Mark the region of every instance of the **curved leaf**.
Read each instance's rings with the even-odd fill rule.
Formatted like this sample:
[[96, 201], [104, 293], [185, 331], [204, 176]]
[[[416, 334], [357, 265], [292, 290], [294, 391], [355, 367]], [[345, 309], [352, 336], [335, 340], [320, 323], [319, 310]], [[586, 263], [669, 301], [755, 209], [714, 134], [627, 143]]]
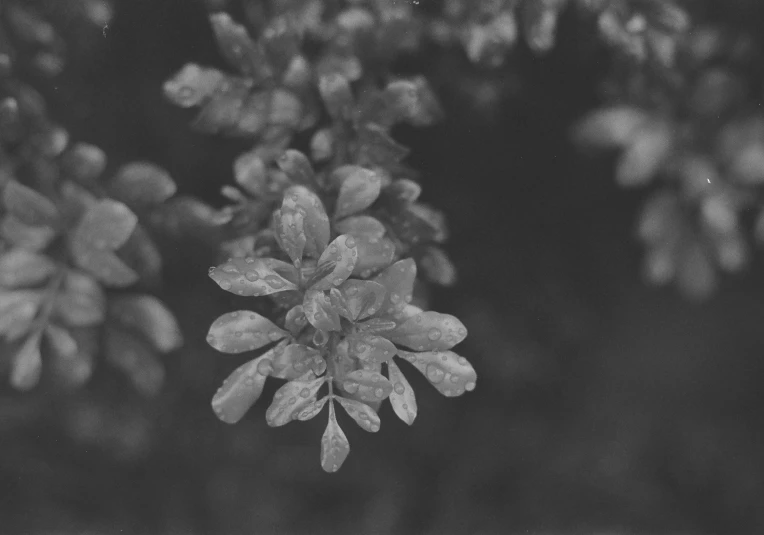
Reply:
[[0, 255], [0, 286], [11, 288], [27, 287], [42, 283], [49, 279], [56, 271], [56, 265], [49, 257], [19, 248], [14, 248]]
[[392, 262], [395, 256], [395, 246], [392, 241], [384, 237], [380, 239], [376, 238], [358, 237], [356, 240], [359, 259], [353, 271], [353, 274], [364, 278], [368, 278], [374, 273], [389, 266]]
[[279, 244], [282, 249], [290, 258], [295, 266], [301, 265], [303, 253], [307, 240], [304, 228], [305, 222], [305, 211], [292, 206], [290, 203], [284, 203], [281, 210], [276, 211], [273, 218], [276, 234]]
[[[209, 275], [222, 289], [238, 295], [247, 296], [263, 296], [296, 289], [296, 285], [270, 267], [264, 259], [244, 258], [232, 258], [225, 263], [210, 270]], [[293, 271], [292, 266], [285, 264]]]
[[367, 239], [382, 238], [386, 231], [384, 226], [380, 221], [373, 217], [365, 215], [351, 216], [338, 221], [335, 225], [337, 232], [343, 234], [349, 234], [355, 237], [364, 237]]
[[116, 368], [125, 373], [138, 391], [147, 396], [155, 396], [159, 391], [164, 381], [165, 372], [153, 349], [141, 339], [128, 332], [110, 325], [106, 330], [104, 351], [108, 362]]
[[378, 275], [374, 280], [384, 286], [387, 291], [386, 295], [380, 310], [385, 314], [397, 316], [400, 312], [412, 299], [414, 284], [417, 272], [417, 266], [413, 259], [409, 258], [400, 260], [391, 265]]
[[330, 234], [330, 223], [323, 204], [317, 195], [303, 186], [292, 186], [285, 191], [281, 210], [282, 214], [299, 210], [303, 215], [303, 226], [306, 238], [304, 254], [311, 257], [318, 257], [326, 248], [329, 242]]
[[456, 317], [432, 311], [418, 312], [385, 336], [395, 343], [418, 351], [429, 350], [447, 350], [461, 342], [467, 335], [467, 329]]
[[377, 372], [365, 370], [356, 370], [347, 374], [342, 383], [342, 389], [351, 394], [356, 394], [360, 400], [373, 402], [383, 400], [389, 396], [392, 391], [392, 385], [389, 380]]
[[285, 317], [285, 327], [293, 336], [297, 336], [309, 323], [305, 314], [303, 306], [300, 304], [293, 307], [288, 311]]
[[335, 397], [336, 401], [340, 403], [345, 410], [356, 422], [361, 428], [369, 432], [377, 432], [380, 428], [380, 419], [376, 412], [369, 406], [364, 403], [351, 399], [339, 397]]
[[325, 405], [330, 398], [329, 396], [325, 396], [320, 399], [314, 400], [309, 404], [302, 409], [297, 415], [297, 419], [301, 421], [306, 421], [311, 419], [318, 415]]
[[356, 245], [356, 241], [352, 236], [346, 235], [340, 235], [331, 243], [321, 255], [317, 263], [317, 273], [321, 273], [321, 278], [313, 281], [310, 287], [315, 290], [327, 290], [334, 286], [339, 286], [352, 274], [359, 259], [359, 255]]
[[321, 97], [327, 110], [333, 119], [344, 119], [349, 117], [352, 108], [354, 104], [354, 100], [348, 79], [340, 74], [328, 74], [320, 76], [318, 85]]
[[476, 372], [467, 359], [449, 351], [410, 352], [399, 350], [398, 355], [410, 362], [442, 393], [447, 396], [457, 396], [474, 389], [476, 385]]
[[269, 354], [267, 353], [244, 364], [231, 373], [214, 395], [211, 403], [213, 410], [218, 418], [226, 423], [232, 424], [238, 422], [258, 399], [261, 394], [266, 379], [272, 370]]
[[397, 350], [394, 344], [387, 339], [373, 334], [361, 333], [347, 336], [350, 352], [364, 364], [375, 366], [391, 360], [395, 355]]
[[68, 270], [64, 278], [61, 290], [55, 298], [53, 308], [53, 316], [68, 326], [78, 327], [99, 324], [104, 320], [106, 309], [106, 298], [100, 285], [91, 277], [79, 271]]
[[7, 341], [14, 341], [28, 332], [32, 322], [37, 314], [44, 294], [43, 291], [29, 290], [20, 290], [0, 293], [0, 333]]
[[350, 279], [344, 282], [338, 289], [344, 298], [345, 305], [350, 316], [347, 319], [351, 321], [356, 321], [365, 319], [373, 315], [380, 310], [385, 300], [386, 294], [386, 290], [384, 286], [377, 282], [364, 280]]
[[438, 247], [429, 245], [423, 248], [420, 252], [419, 261], [425, 278], [430, 281], [445, 286], [451, 286], [455, 284], [457, 275], [455, 267], [445, 252]]
[[303, 304], [304, 312], [309, 322], [317, 329], [323, 331], [341, 331], [340, 319], [338, 313], [333, 306], [328, 296], [321, 291], [310, 290], [305, 293]]
[[325, 381], [325, 377], [315, 378], [312, 372], [309, 372], [301, 378], [287, 383], [280, 388], [274, 395], [273, 401], [266, 412], [266, 420], [269, 426], [275, 427], [284, 425], [295, 419], [302, 410], [312, 403], [316, 396], [318, 391]]
[[234, 163], [234, 175], [236, 183], [248, 193], [254, 196], [261, 197], [268, 193], [267, 182], [268, 184], [268, 172], [264, 163], [257, 151], [250, 151], [241, 154], [236, 159]]
[[254, 350], [280, 340], [288, 335], [287, 331], [282, 330], [266, 318], [254, 312], [243, 310], [228, 313], [221, 316], [211, 325], [206, 339], [211, 346], [219, 351], [226, 353], [240, 353], [246, 351]]
[[3, 193], [3, 202], [7, 211], [23, 223], [33, 226], [47, 226], [55, 228], [59, 222], [59, 213], [54, 203], [42, 194], [11, 179], [5, 186]]
[[203, 103], [215, 93], [225, 77], [219, 70], [211, 68], [205, 68], [193, 63], [188, 63], [171, 78], [164, 83], [163, 90], [166, 97], [177, 106], [187, 108], [197, 106]]
[[381, 189], [381, 179], [379, 175], [371, 170], [356, 166], [345, 166], [334, 172], [333, 179], [341, 182], [334, 215], [337, 219], [360, 212], [373, 204], [379, 196]]
[[92, 375], [94, 368], [94, 357], [98, 341], [96, 332], [91, 329], [79, 329], [74, 332], [51, 323], [47, 325], [44, 334], [51, 356], [50, 364], [57, 379], [68, 387], [73, 388], [83, 385]]
[[50, 242], [55, 238], [57, 232], [49, 226], [34, 226], [26, 224], [11, 214], [6, 214], [3, 218], [0, 224], [0, 236], [10, 243], [30, 251], [39, 251], [47, 247]]
[[159, 352], [166, 353], [181, 347], [183, 340], [179, 326], [174, 316], [159, 299], [150, 295], [140, 294], [119, 295], [109, 301], [109, 315], [120, 323], [141, 333]]
[[322, 357], [319, 350], [300, 344], [290, 344], [274, 354], [272, 361], [273, 369], [272, 376], [282, 379], [294, 380], [302, 376], [310, 370], [317, 376], [323, 374], [326, 369], [326, 363]]
[[87, 247], [83, 247], [81, 243], [76, 242], [72, 244], [72, 252], [75, 262], [78, 266], [92, 275], [107, 286], [118, 287], [126, 287], [131, 285], [138, 281], [139, 275], [112, 252], [107, 250], [100, 250]]
[[25, 391], [34, 387], [38, 383], [41, 374], [42, 364], [40, 345], [40, 334], [38, 333], [28, 337], [17, 351], [13, 358], [10, 380], [12, 386], [19, 390]]
[[221, 52], [230, 65], [240, 70], [242, 74], [255, 76], [260, 74], [265, 68], [265, 58], [263, 53], [252, 40], [249, 36], [244, 26], [233, 21], [227, 13], [220, 12], [209, 16]]
[[336, 472], [342, 465], [349, 454], [350, 448], [347, 438], [337, 422], [333, 403], [329, 404], [329, 420], [321, 441], [321, 464], [323, 469], [327, 472]]
[[313, 183], [314, 177], [314, 171], [307, 157], [300, 151], [293, 149], [288, 149], [278, 158], [276, 163], [282, 171], [286, 174], [290, 181], [296, 184], [309, 184]]
[[137, 216], [123, 203], [107, 199], [101, 199], [96, 204], [89, 208], [80, 221], [75, 232], [74, 240], [81, 242], [91, 248], [101, 250], [105, 249], [114, 250], [122, 246], [131, 235], [137, 223]]
[[393, 390], [389, 397], [391, 405], [396, 415], [403, 421], [409, 425], [412, 425], [417, 415], [418, 409], [415, 394], [411, 386], [397, 365], [392, 360], [387, 363], [388, 369], [388, 377], [393, 386]]
[[174, 195], [178, 189], [168, 172], [156, 165], [148, 162], [132, 162], [121, 167], [109, 184], [108, 188], [112, 196], [133, 207], [145, 207], [155, 205], [163, 202]]

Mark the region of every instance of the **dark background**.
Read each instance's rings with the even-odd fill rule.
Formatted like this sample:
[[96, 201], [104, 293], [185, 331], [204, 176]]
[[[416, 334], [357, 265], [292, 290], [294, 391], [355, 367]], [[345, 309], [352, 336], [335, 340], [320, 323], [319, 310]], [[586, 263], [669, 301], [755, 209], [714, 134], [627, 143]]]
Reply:
[[[598, 84], [611, 68], [608, 53], [592, 41], [593, 28], [566, 16], [554, 52], [538, 59], [521, 45], [499, 72], [482, 72], [458, 58], [425, 57], [423, 66], [442, 97], [447, 119], [426, 130], [401, 129], [396, 136], [414, 149], [410, 162], [423, 172], [424, 200], [446, 211], [452, 232], [447, 248], [459, 270], [459, 283], [451, 289], [433, 289], [431, 308], [459, 316], [471, 333], [459, 349], [479, 371], [478, 389], [459, 399], [444, 399], [419, 376], [412, 379], [421, 406], [416, 423], [409, 429], [384, 405], [382, 431], [372, 436], [341, 419], [353, 450], [339, 474], [326, 475], [318, 463], [322, 420], [270, 430], [262, 416], [276, 385], [269, 384], [261, 402], [235, 427], [218, 422], [208, 405], [217, 385], [241, 359], [219, 355], [203, 341], [209, 325], [231, 302], [204, 274], [213, 260], [206, 251], [185, 244], [165, 243], [167, 299], [177, 313], [187, 339], [185, 348], [167, 358], [168, 384], [156, 399], [145, 400], [103, 369], [83, 392], [57, 397], [14, 393], [0, 386], [0, 533], [229, 533], [764, 533], [764, 294], [759, 257], [746, 274], [725, 281], [712, 298], [700, 304], [682, 299], [674, 289], [656, 289], [641, 282], [641, 250], [632, 233], [642, 195], [615, 186], [611, 159], [585, 157], [569, 142], [570, 125], [598, 102]], [[232, 182], [231, 161], [247, 144], [195, 133], [187, 126], [192, 116], [162, 100], [161, 83], [189, 60], [222, 67], [202, 5], [186, 0], [122, 0], [103, 36], [79, 36], [90, 45], [87, 54], [74, 54], [60, 84], [49, 92], [53, 116], [69, 128], [74, 138], [103, 146], [115, 167], [128, 160], [149, 159], [169, 169], [183, 192], [220, 205], [219, 186]], [[497, 100], [485, 111], [443, 79], [444, 71], [501, 82]], [[753, 27], [760, 22], [736, 2], [727, 19]], [[728, 12], [711, 9], [706, 16], [726, 16]]]

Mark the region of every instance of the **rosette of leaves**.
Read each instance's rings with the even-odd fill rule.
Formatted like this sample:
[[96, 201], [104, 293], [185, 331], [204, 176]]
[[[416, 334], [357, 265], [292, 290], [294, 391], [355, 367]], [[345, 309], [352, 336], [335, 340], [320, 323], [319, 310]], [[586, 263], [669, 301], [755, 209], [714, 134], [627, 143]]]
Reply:
[[[7, 181], [2, 192], [3, 217], [0, 226], [0, 237], [5, 248], [0, 255], [0, 332], [3, 338], [3, 363], [10, 368], [10, 381], [14, 387], [24, 390], [34, 387], [40, 379], [44, 359], [60, 382], [79, 386], [91, 376], [96, 356], [101, 352], [112, 366], [127, 374], [136, 387], [145, 394], [154, 394], [162, 384], [164, 372], [159, 356], [180, 347], [182, 340], [175, 318], [161, 301], [149, 294], [118, 291], [132, 287], [156, 273], [160, 259], [155, 247], [129, 206], [105, 195], [95, 187], [90, 191], [72, 180], [50, 181], [51, 176], [35, 176], [41, 187], [41, 192], [14, 180]], [[91, 147], [80, 146], [63, 156], [59, 172], [80, 178], [98, 176], [104, 164], [102, 153]], [[156, 176], [143, 182], [139, 193], [133, 190], [134, 166], [120, 169], [108, 187], [117, 192], [123, 187], [148, 201]], [[129, 194], [124, 200], [134, 200]]]
[[[416, 265], [412, 259], [404, 259], [387, 266], [372, 281], [353, 277], [365, 254], [351, 234], [341, 234], [329, 243], [332, 233], [330, 221], [318, 197], [305, 187], [295, 186], [286, 192], [281, 208], [274, 216], [275, 240], [289, 261], [272, 258], [234, 258], [210, 271], [210, 276], [225, 290], [241, 296], [278, 296], [289, 309], [273, 321], [252, 311], [241, 310], [222, 315], [212, 324], [206, 340], [220, 352], [238, 354], [271, 346], [269, 350], [235, 369], [212, 399], [212, 407], [221, 420], [235, 424], [258, 399], [268, 375], [288, 381], [276, 393], [265, 417], [270, 426], [281, 426], [293, 420], [313, 419], [328, 403], [330, 419], [321, 443], [321, 464], [326, 471], [337, 471], [349, 453], [349, 444], [336, 418], [335, 401], [366, 431], [377, 432], [381, 423], [377, 411], [382, 400], [389, 399], [396, 414], [410, 425], [418, 412], [412, 388], [393, 359], [396, 355], [414, 365], [440, 392], [453, 397], [475, 388], [476, 374], [468, 361], [450, 350], [468, 334], [461, 321], [450, 315], [424, 311], [410, 304], [416, 275]], [[361, 196], [344, 197], [346, 201], [358, 201]]]

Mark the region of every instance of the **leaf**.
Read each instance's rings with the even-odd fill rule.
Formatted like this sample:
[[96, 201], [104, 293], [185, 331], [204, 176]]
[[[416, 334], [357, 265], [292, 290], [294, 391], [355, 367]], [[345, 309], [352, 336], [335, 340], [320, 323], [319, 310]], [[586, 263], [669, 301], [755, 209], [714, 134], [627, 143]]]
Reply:
[[380, 166], [384, 168], [394, 166], [406, 157], [410, 152], [408, 148], [398, 143], [379, 125], [368, 124], [359, 130], [360, 149], [356, 160], [362, 165], [370, 167]]
[[345, 410], [356, 422], [361, 428], [369, 432], [377, 432], [380, 428], [380, 419], [376, 412], [368, 405], [359, 401], [340, 397], [334, 397]]
[[226, 13], [220, 12], [209, 16], [221, 53], [231, 66], [236, 68], [246, 75], [259, 76], [266, 70], [264, 54], [251, 39], [243, 25], [237, 23]]
[[34, 190], [11, 179], [5, 186], [3, 193], [3, 200], [6, 210], [20, 221], [31, 226], [48, 226], [54, 228], [59, 224], [59, 213], [54, 203], [43, 195]]
[[597, 148], [625, 147], [630, 143], [637, 131], [649, 116], [643, 111], [630, 106], [615, 106], [594, 111], [585, 117], [575, 128], [574, 135], [579, 143]]
[[67, 177], [81, 184], [88, 185], [95, 184], [98, 177], [102, 174], [105, 169], [107, 161], [106, 155], [103, 150], [94, 145], [83, 143], [78, 143], [66, 152], [62, 159], [61, 165], [63, 174]]
[[[237, 295], [248, 296], [263, 296], [296, 289], [296, 285], [270, 267], [267, 262], [262, 259], [257, 259], [249, 258], [233, 258], [217, 267], [210, 270], [209, 275], [221, 288]], [[294, 272], [294, 268], [285, 263], [284, 265]], [[296, 271], [293, 276], [297, 278]]]
[[64, 278], [61, 290], [55, 298], [53, 308], [53, 316], [68, 326], [80, 327], [99, 324], [104, 320], [106, 309], [106, 298], [100, 285], [91, 277], [79, 271], [68, 270]]
[[384, 313], [394, 317], [398, 316], [406, 305], [411, 302], [413, 294], [414, 283], [416, 278], [417, 270], [416, 264], [413, 259], [407, 258], [396, 262], [388, 267], [373, 280], [383, 285], [387, 291], [383, 302], [380, 309]]
[[318, 415], [331, 397], [325, 396], [320, 399], [313, 401], [302, 409], [297, 415], [297, 419], [301, 421], [306, 421], [311, 419]]
[[75, 240], [95, 249], [106, 249], [113, 250], [117, 249], [125, 243], [132, 233], [137, 223], [137, 216], [125, 204], [109, 199], [102, 199], [90, 208], [81, 219], [75, 231]]
[[428, 281], [445, 286], [451, 286], [456, 283], [456, 279], [457, 275], [455, 267], [445, 252], [438, 247], [427, 245], [418, 253], [421, 255], [419, 262], [425, 277]]
[[454, 316], [431, 311], [420, 312], [409, 318], [385, 336], [395, 343], [418, 351], [429, 350], [447, 350], [461, 342], [467, 335], [467, 328]]
[[10, 243], [31, 251], [39, 251], [46, 248], [55, 237], [57, 232], [49, 226], [34, 226], [26, 224], [11, 214], [6, 214], [0, 225], [0, 235]]
[[273, 401], [266, 412], [266, 420], [268, 424], [273, 427], [282, 426], [295, 419], [300, 412], [311, 403], [316, 396], [318, 391], [325, 381], [325, 377], [315, 378], [312, 372], [308, 372], [301, 378], [287, 383], [280, 388], [274, 395]]
[[251, 151], [240, 154], [236, 159], [234, 163], [234, 174], [236, 183], [251, 195], [260, 197], [265, 195], [268, 191], [267, 187], [268, 177], [268, 173], [265, 164], [256, 151]]
[[237, 423], [260, 397], [267, 377], [272, 371], [270, 360], [270, 352], [263, 355], [244, 364], [232, 372], [217, 391], [212, 400], [211, 404], [214, 412], [221, 421], [231, 424]]
[[243, 107], [251, 89], [251, 80], [232, 77], [226, 77], [216, 88], [193, 122], [193, 127], [198, 131], [210, 133], [226, 132], [232, 134], [242, 134], [249, 136], [248, 132], [242, 132], [239, 126]]
[[349, 234], [355, 237], [363, 237], [367, 239], [382, 238], [386, 231], [382, 223], [378, 220], [370, 216], [363, 215], [348, 217], [337, 222], [335, 226], [337, 232], [343, 234]]
[[210, 346], [224, 353], [240, 353], [246, 351], [254, 350], [280, 340], [288, 335], [287, 331], [282, 330], [266, 318], [254, 312], [242, 310], [228, 313], [221, 316], [211, 325], [206, 339]]
[[668, 125], [660, 121], [653, 121], [643, 125], [636, 131], [629, 145], [619, 159], [616, 171], [616, 179], [621, 186], [627, 187], [645, 185], [656, 176], [670, 154], [673, 141], [673, 133]]
[[348, 319], [353, 322], [365, 319], [373, 315], [380, 310], [385, 301], [386, 293], [385, 287], [377, 282], [364, 280], [348, 279], [338, 288], [344, 299], [345, 305], [349, 314]]
[[304, 254], [311, 257], [318, 257], [326, 248], [329, 242], [330, 234], [330, 223], [323, 204], [317, 195], [303, 186], [292, 186], [285, 191], [281, 210], [282, 215], [288, 212], [300, 212], [303, 217], [303, 226], [306, 238]]
[[25, 391], [34, 387], [38, 383], [41, 374], [42, 364], [40, 345], [40, 333], [31, 335], [27, 338], [16, 353], [13, 358], [10, 380], [12, 386], [19, 390]]
[[323, 331], [341, 331], [340, 319], [338, 313], [334, 308], [328, 296], [321, 291], [313, 290], [308, 290], [305, 294], [303, 305], [304, 312], [310, 324], [317, 329]]
[[14, 341], [28, 332], [34, 319], [37, 314], [44, 294], [43, 291], [29, 290], [17, 290], [19, 291], [4, 292], [0, 293], [0, 334], [8, 341]]
[[159, 391], [164, 381], [165, 372], [154, 351], [149, 345], [139, 338], [128, 332], [110, 325], [106, 330], [105, 337], [105, 355], [108, 362], [113, 366], [126, 374], [136, 389], [145, 396], [155, 396]]
[[[296, 208], [289, 203], [282, 203], [282, 210], [277, 210], [274, 214], [274, 225], [278, 241], [282, 249], [290, 258], [295, 266], [301, 265], [303, 253], [307, 241], [307, 237], [304, 230], [305, 216], [304, 210]], [[284, 210], [286, 204], [286, 213]]]
[[188, 63], [171, 78], [164, 83], [163, 90], [166, 97], [177, 106], [187, 108], [197, 106], [203, 103], [215, 93], [225, 77], [219, 70], [210, 68], [204, 68], [192, 63]]
[[288, 311], [285, 317], [285, 327], [293, 336], [297, 336], [309, 323], [305, 314], [303, 306], [300, 304], [293, 307]]
[[395, 321], [379, 317], [375, 317], [363, 322], [355, 324], [358, 331], [364, 333], [379, 333], [393, 330], [397, 325]]
[[347, 374], [342, 383], [342, 389], [351, 394], [357, 394], [358, 398], [364, 401], [374, 402], [383, 400], [389, 396], [392, 391], [392, 384], [380, 373], [372, 371], [362, 370], [356, 370]]
[[160, 300], [153, 296], [142, 294], [118, 295], [109, 301], [109, 315], [116, 321], [129, 328], [134, 329], [141, 334], [161, 353], [167, 353], [182, 346], [183, 340], [180, 328], [174, 316]]
[[334, 153], [334, 134], [330, 128], [324, 128], [317, 131], [316, 132], [311, 139], [310, 145], [312, 158], [314, 161], [321, 162], [328, 160]]
[[395, 345], [387, 339], [373, 334], [363, 333], [348, 335], [346, 338], [348, 341], [351, 354], [358, 358], [362, 363], [370, 365], [377, 365], [391, 360], [397, 351]]
[[354, 100], [348, 79], [340, 74], [326, 74], [319, 77], [319, 90], [323, 101], [331, 117], [335, 120], [347, 119], [354, 104]]
[[389, 397], [391, 405], [396, 415], [403, 421], [409, 425], [412, 425], [417, 415], [418, 409], [415, 394], [411, 386], [395, 362], [391, 360], [387, 363], [388, 369], [388, 377], [393, 386], [393, 390]]
[[300, 151], [293, 149], [288, 149], [278, 158], [276, 162], [279, 167], [287, 176], [292, 183], [300, 185], [309, 185], [314, 183], [314, 171], [307, 157]]
[[91, 330], [80, 329], [77, 334], [49, 322], [44, 332], [46, 341], [52, 358], [50, 363], [57, 378], [70, 388], [75, 388], [83, 385], [92, 375], [94, 368], [94, 355], [97, 344], [96, 333]]
[[326, 364], [319, 350], [300, 344], [289, 344], [280, 351], [276, 352], [272, 358], [273, 369], [272, 376], [282, 379], [294, 380], [304, 375], [307, 371], [311, 371], [317, 376], [323, 374], [326, 369]]
[[78, 266], [92, 275], [107, 286], [116, 287], [126, 287], [131, 285], [138, 281], [139, 275], [112, 252], [108, 250], [100, 250], [88, 247], [81, 242], [74, 242], [72, 245], [72, 253], [75, 262]]
[[352, 274], [366, 278], [373, 273], [390, 265], [395, 256], [395, 246], [392, 241], [387, 238], [376, 239], [378, 238], [357, 237], [356, 242], [359, 259], [355, 266]]
[[329, 404], [329, 420], [321, 441], [321, 464], [323, 469], [327, 472], [336, 472], [342, 465], [349, 454], [350, 448], [347, 438], [337, 422], [333, 403]]
[[442, 393], [447, 396], [458, 396], [465, 392], [474, 390], [476, 383], [476, 372], [466, 358], [462, 357], [451, 351], [410, 352], [399, 350], [397, 354], [411, 363]]
[[108, 189], [112, 197], [116, 198], [134, 208], [144, 208], [159, 204], [173, 196], [177, 190], [176, 184], [165, 170], [154, 164], [147, 162], [132, 162], [121, 167], [108, 185]]
[[441, 212], [421, 203], [408, 203], [404, 208], [397, 210], [389, 221], [391, 226], [400, 240], [412, 244], [431, 242], [442, 243], [448, 238], [448, 230], [444, 216]]
[[310, 287], [315, 290], [327, 290], [333, 286], [339, 286], [351, 275], [358, 261], [358, 252], [356, 246], [356, 240], [352, 236], [344, 235], [340, 235], [331, 243], [321, 255], [317, 263], [317, 271], [323, 273], [328, 271], [328, 274], [313, 282]]
[[276, 89], [271, 92], [270, 111], [268, 118], [269, 125], [272, 126], [290, 128], [298, 128], [303, 117], [303, 108], [300, 99], [292, 92], [282, 89]]
[[557, 22], [559, 11], [563, 4], [559, 1], [551, 0], [526, 3], [522, 12], [523, 16], [523, 28], [528, 46], [535, 52], [541, 53], [549, 51], [554, 45]]
[[153, 240], [145, 228], [139, 225], [135, 227], [134, 231], [119, 251], [119, 257], [137, 273], [139, 278], [151, 284], [159, 283], [161, 274], [162, 264], [162, 257], [157, 245]]
[[0, 255], [0, 286], [8, 288], [30, 287], [45, 282], [56, 272], [56, 265], [49, 257], [19, 248], [14, 248]]
[[381, 189], [381, 177], [373, 171], [356, 166], [344, 166], [334, 171], [334, 180], [340, 180], [341, 183], [334, 215], [337, 219], [362, 211], [372, 205], [379, 196]]

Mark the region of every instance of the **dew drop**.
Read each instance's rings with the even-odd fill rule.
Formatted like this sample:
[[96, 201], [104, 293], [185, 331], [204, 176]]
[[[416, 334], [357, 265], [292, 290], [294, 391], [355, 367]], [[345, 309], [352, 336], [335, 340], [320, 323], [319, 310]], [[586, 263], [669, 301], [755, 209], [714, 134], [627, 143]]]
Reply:
[[438, 367], [432, 364], [428, 364], [426, 368], [426, 375], [429, 380], [433, 383], [439, 383], [443, 381], [445, 373]]
[[282, 334], [276, 331], [270, 331], [268, 334], [268, 338], [272, 341], [276, 341], [282, 338]]
[[468, 391], [472, 391], [474, 390], [476, 386], [475, 382], [469, 381], [471, 382], [466, 383], [465, 385], [465, 389]]
[[434, 328], [430, 330], [428, 334], [428, 338], [433, 341], [440, 339], [440, 338], [442, 334], [440, 330], [436, 328]]
[[463, 366], [469, 365], [468, 364], [468, 362], [466, 358], [464, 357], [459, 357], [458, 359], [458, 363]]
[[258, 362], [257, 369], [257, 373], [261, 374], [262, 375], [268, 375], [270, 374], [272, 370], [272, 366], [270, 362], [270, 361], [265, 360]]
[[245, 260], [245, 261], [247, 264], [251, 264], [254, 263], [254, 259], [251, 257], [247, 257]]
[[234, 337], [241, 338], [243, 336], [243, 332], [239, 331], [235, 331], [234, 335], [236, 336]]
[[356, 295], [358, 290], [357, 287], [353, 286], [352, 286], [347, 289], [347, 295], [352, 296]]
[[345, 382], [343, 385], [344, 390], [349, 393], [352, 394], [356, 393], [358, 391], [359, 385], [356, 383], [349, 382]]
[[291, 406], [297, 402], [297, 398], [295, 397], [293, 397], [288, 400], [288, 402]]
[[222, 271], [233, 274], [239, 273], [238, 272], [237, 268], [233, 265], [229, 264], [222, 266]]
[[453, 383], [458, 383], [459, 381], [459, 377], [455, 375], [451, 375], [450, 380]]
[[349, 237], [347, 237], [345, 241], [345, 245], [350, 248], [355, 247], [356, 245], [355, 239], [351, 236]]
[[381, 388], [377, 388], [375, 391], [375, 396], [379, 398], [382, 398], [384, 395], [384, 390]]
[[401, 383], [397, 382], [396, 384], [395, 382], [394, 389], [395, 393], [399, 395], [403, 395], [405, 391], [405, 386]]
[[301, 389], [300, 396], [307, 399], [309, 396], [310, 398], [310, 390], [307, 388]]
[[253, 271], [249, 271], [245, 274], [245, 278], [251, 282], [253, 282], [259, 279], [259, 277], [257, 273]]
[[231, 282], [227, 280], [222, 280], [219, 282], [219, 286], [224, 290], [230, 290], [232, 286]]

